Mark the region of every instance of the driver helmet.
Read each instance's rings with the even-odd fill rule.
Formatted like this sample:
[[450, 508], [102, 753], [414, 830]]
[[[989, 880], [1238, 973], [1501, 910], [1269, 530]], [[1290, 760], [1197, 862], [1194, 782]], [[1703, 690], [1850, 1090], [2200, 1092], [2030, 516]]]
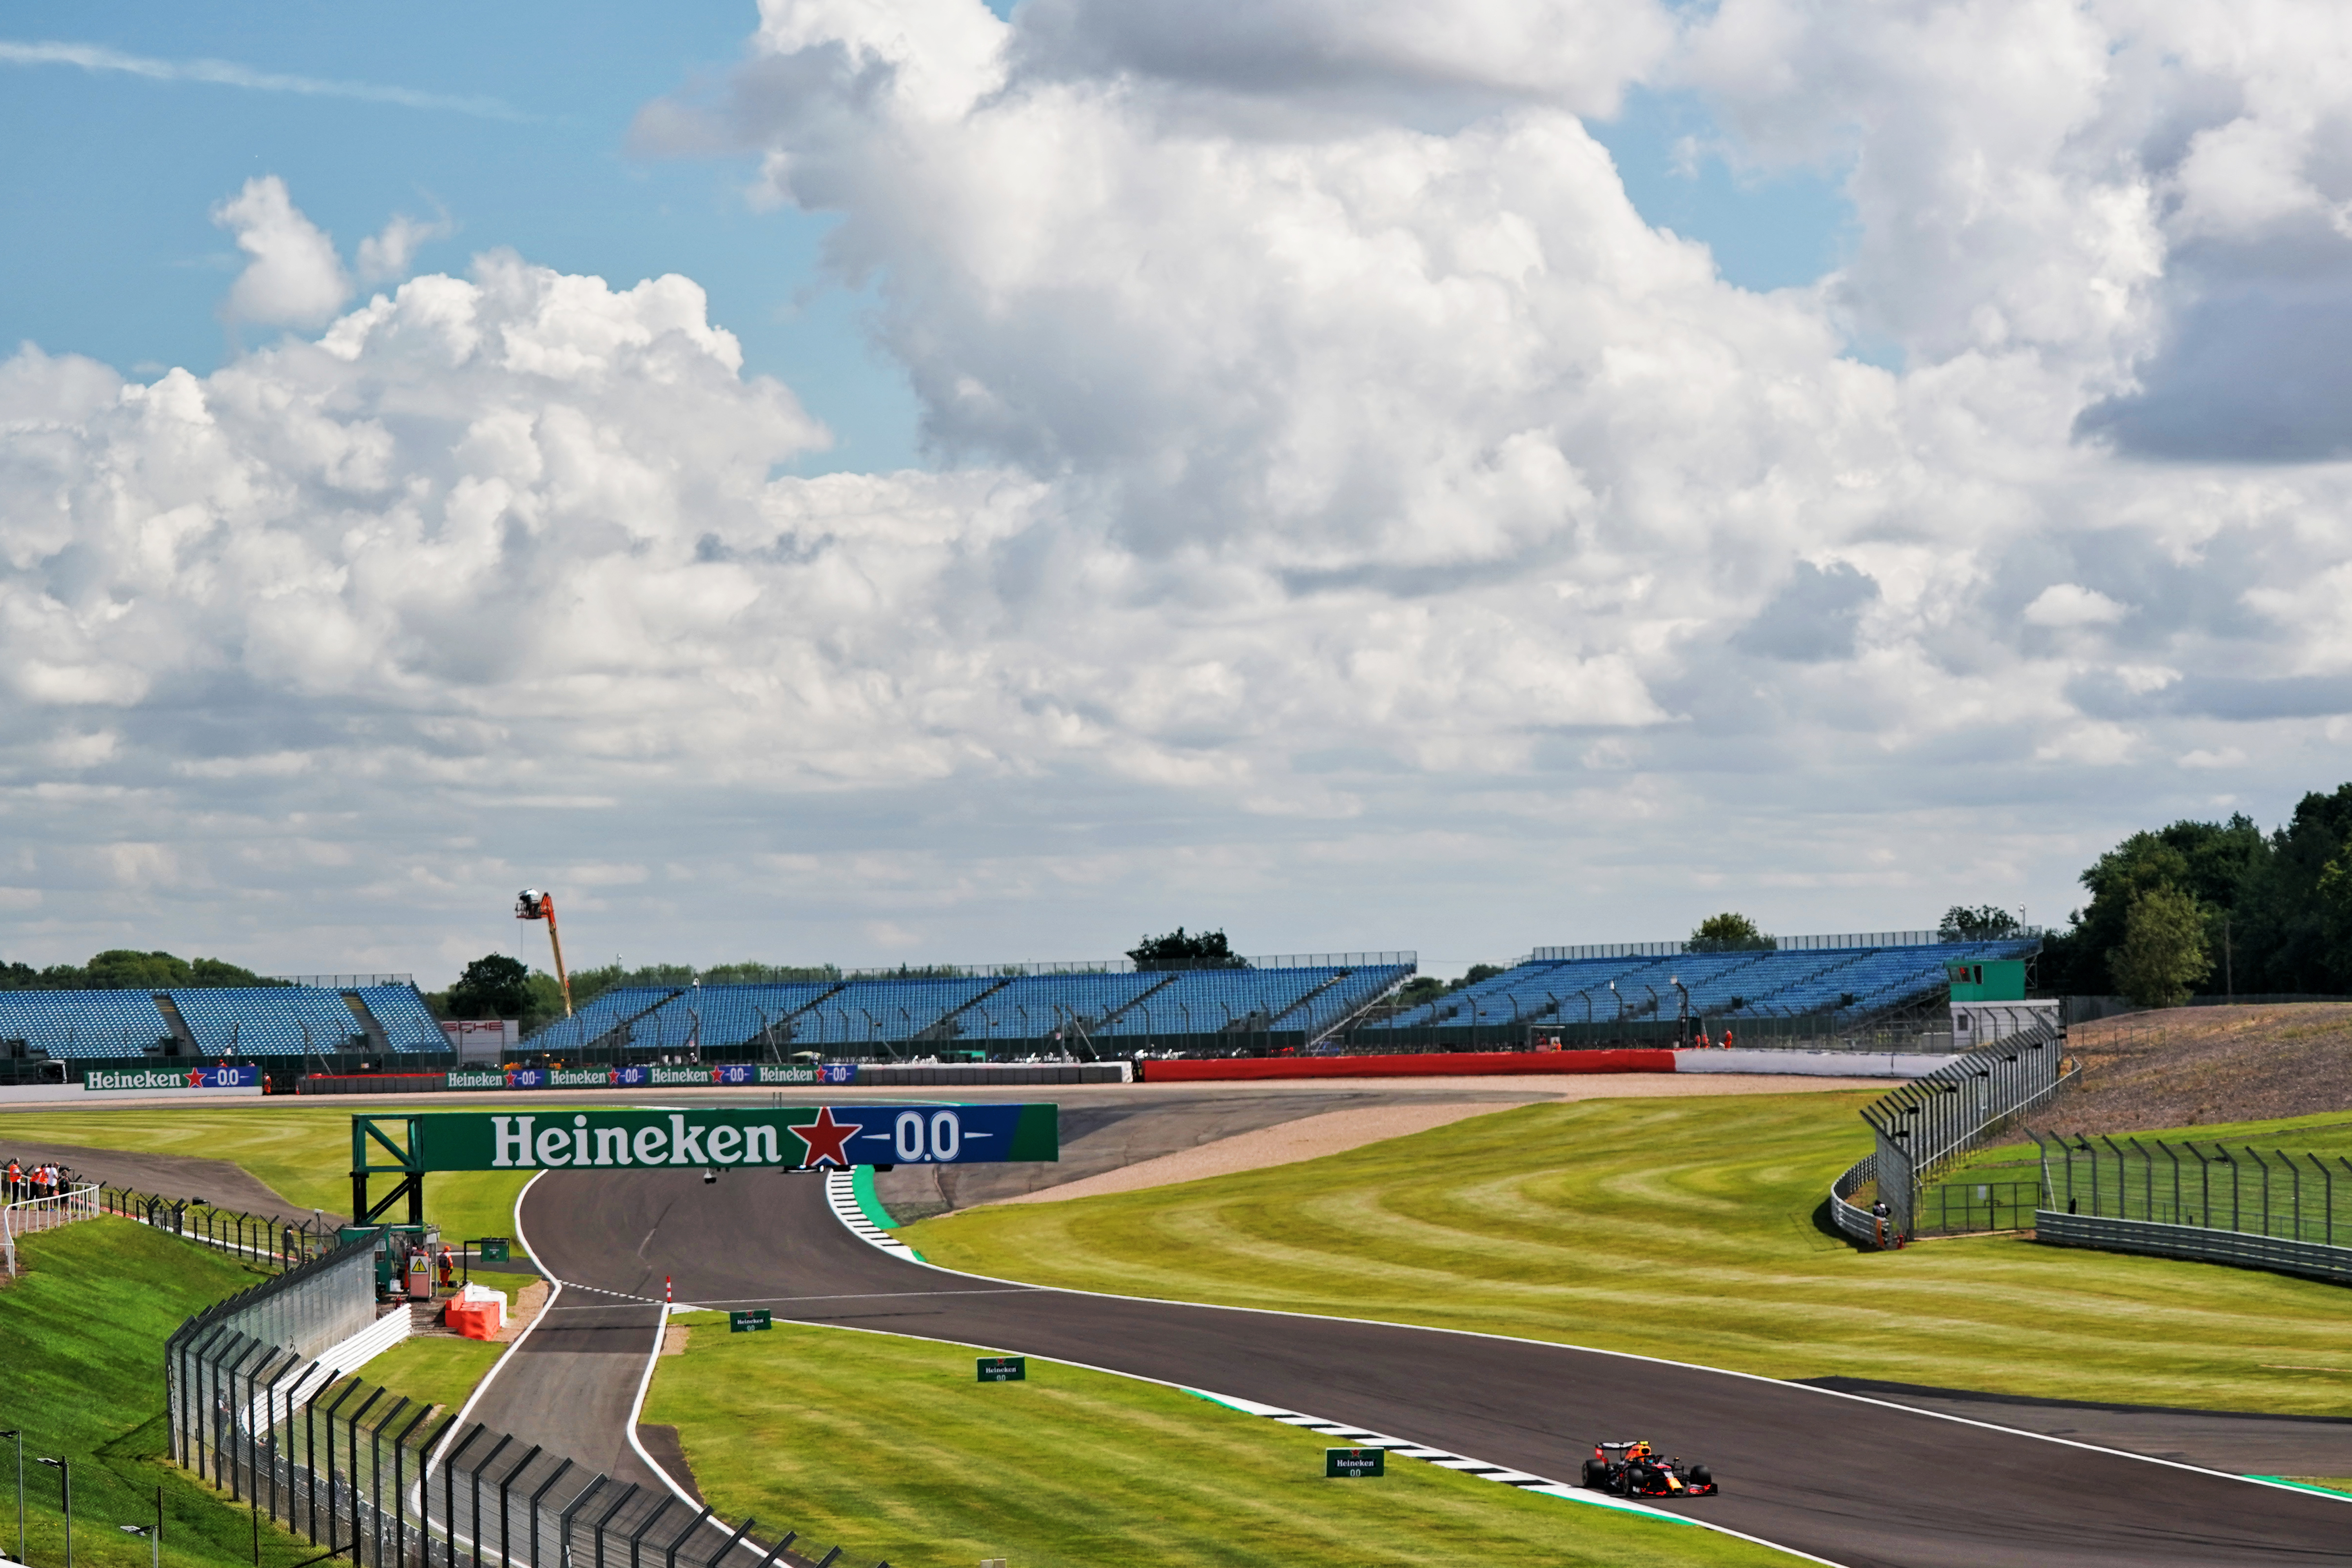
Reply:
[[1652, 1457], [1652, 1447], [1645, 1441], [1637, 1441], [1633, 1447], [1630, 1457], [1643, 1458]]

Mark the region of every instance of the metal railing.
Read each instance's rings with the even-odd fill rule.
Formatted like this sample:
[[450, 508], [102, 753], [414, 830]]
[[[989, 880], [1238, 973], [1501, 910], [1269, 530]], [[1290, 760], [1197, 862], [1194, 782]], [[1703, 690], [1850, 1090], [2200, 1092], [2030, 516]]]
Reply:
[[1864, 1108], [1861, 1113], [1875, 1139], [1874, 1173], [1878, 1201], [1888, 1206], [1888, 1237], [1897, 1242], [1916, 1235], [1914, 1208], [1922, 1183], [2079, 1079], [2080, 1066], [2063, 1058], [2062, 1035], [2039, 1020], [2032, 1026], [1909, 1082]]
[[19, 1236], [51, 1230], [78, 1220], [97, 1217], [100, 1213], [98, 1186], [87, 1184], [69, 1187], [63, 1193], [0, 1205], [0, 1260], [5, 1260], [5, 1271], [11, 1279], [16, 1275], [15, 1239]]
[[[1773, 936], [1768, 939], [1775, 952], [1942, 946], [1950, 944], [1937, 930]], [[1558, 962], [1628, 957], [1667, 957], [1696, 950], [1688, 939], [1534, 948], [1521, 963]], [[2021, 927], [1987, 941], [2034, 941], [2047, 936], [2043, 927]], [[1723, 951], [1711, 948], [1699, 948], [1695, 951]]]
[[1877, 1218], [1869, 1211], [1850, 1201], [1863, 1187], [1875, 1183], [1875, 1156], [1871, 1154], [1839, 1174], [1831, 1186], [1830, 1205], [1832, 1220], [1841, 1231], [1858, 1242], [1878, 1245], [1882, 1239]]
[[336, 1248], [340, 1218], [315, 1210], [310, 1220], [295, 1222], [278, 1215], [252, 1214], [210, 1205], [199, 1197], [173, 1198], [123, 1188], [100, 1186], [100, 1204], [103, 1213], [138, 1222], [254, 1262], [290, 1269]]
[[2198, 1226], [2046, 1211], [2035, 1215], [2035, 1240], [2050, 1244], [2226, 1264], [2352, 1285], [2352, 1248]]

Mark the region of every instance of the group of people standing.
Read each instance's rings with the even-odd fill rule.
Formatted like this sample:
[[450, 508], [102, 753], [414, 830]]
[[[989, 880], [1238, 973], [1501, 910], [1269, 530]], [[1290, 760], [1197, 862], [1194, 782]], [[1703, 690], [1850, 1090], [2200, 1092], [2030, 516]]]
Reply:
[[75, 1173], [55, 1162], [26, 1163], [12, 1157], [0, 1171], [0, 1189], [5, 1195], [1, 1201], [16, 1202], [57, 1196], [78, 1184]]

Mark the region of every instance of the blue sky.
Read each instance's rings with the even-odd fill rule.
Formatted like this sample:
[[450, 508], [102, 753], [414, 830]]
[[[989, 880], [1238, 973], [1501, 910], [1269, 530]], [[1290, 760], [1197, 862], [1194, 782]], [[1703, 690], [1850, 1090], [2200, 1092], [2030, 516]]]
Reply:
[[[718, 78], [740, 58], [753, 11], [739, 0], [683, 0], [667, 6], [424, 4], [401, 7], [396, 26], [326, 5], [18, 5], [0, 26], [0, 44], [78, 43], [183, 67], [207, 59], [322, 84], [311, 94], [0, 58], [0, 139], [27, 154], [7, 160], [0, 226], [38, 241], [0, 250], [0, 342], [92, 355], [133, 376], [176, 365], [208, 373], [230, 352], [215, 308], [243, 259], [207, 213], [251, 176], [275, 173], [345, 254], [395, 213], [451, 219], [455, 231], [418, 253], [423, 268], [459, 271], [473, 252], [504, 246], [541, 265], [626, 284], [667, 271], [688, 275], [709, 293], [711, 318], [742, 340], [749, 370], [786, 379], [835, 441], [791, 465], [803, 474], [919, 466], [918, 406], [900, 367], [870, 342], [871, 298], [827, 277], [818, 252], [831, 218], [746, 201], [752, 159], [632, 157], [626, 132], [641, 105]], [[1633, 89], [1619, 116], [1589, 126], [1616, 158], [1629, 194], [1646, 220], [1710, 245], [1727, 280], [1756, 289], [1805, 285], [1836, 264], [1851, 215], [1833, 170], [1738, 174], [1712, 149], [1721, 136], [1695, 94]], [[331, 90], [337, 83], [409, 90], [480, 110], [370, 101]]]
[[[853, 963], [1097, 956], [1181, 922], [1262, 953], [1419, 948], [1436, 968], [1545, 945], [1670, 936], [1727, 907], [1782, 931], [1910, 929], [1980, 901], [2063, 918], [2082, 868], [2130, 830], [2243, 807], [2266, 824], [2352, 772], [2352, 47], [2301, 20], [2267, 29], [2197, 0], [1982, 15], [1939, 0], [1273, 0], [1218, 10], [1179, 0], [773, 0], [656, 7], [17, 5], [0, 34], [0, 956], [55, 962], [119, 944], [215, 953], [272, 971], [456, 973], [527, 884], [554, 889], [591, 952]], [[381, 310], [346, 276], [393, 216], [446, 224]], [[857, 291], [827, 276], [828, 245], [868, 268]]]

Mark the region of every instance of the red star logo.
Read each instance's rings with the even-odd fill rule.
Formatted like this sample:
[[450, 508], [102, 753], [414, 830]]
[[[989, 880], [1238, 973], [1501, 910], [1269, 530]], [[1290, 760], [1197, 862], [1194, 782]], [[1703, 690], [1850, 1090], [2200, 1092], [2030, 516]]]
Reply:
[[202, 1068], [192, 1068], [188, 1076], [188, 1082], [191, 1087], [202, 1087], [204, 1082], [204, 1074]]
[[794, 1126], [788, 1129], [805, 1144], [803, 1165], [815, 1165], [828, 1161], [845, 1167], [850, 1164], [845, 1153], [846, 1140], [863, 1130], [859, 1123], [835, 1122], [829, 1107], [821, 1107], [817, 1121], [805, 1126]]

